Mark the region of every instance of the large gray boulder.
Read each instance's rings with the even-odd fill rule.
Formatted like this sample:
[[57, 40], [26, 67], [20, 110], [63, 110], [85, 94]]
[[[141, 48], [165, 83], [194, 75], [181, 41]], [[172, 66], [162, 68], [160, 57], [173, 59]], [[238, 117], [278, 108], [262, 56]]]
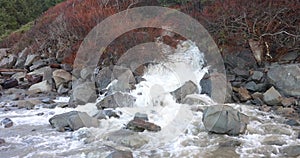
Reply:
[[173, 95], [177, 102], [181, 103], [186, 96], [190, 94], [195, 94], [199, 93], [199, 90], [197, 86], [194, 82], [190, 81], [189, 81], [187, 82], [186, 82], [179, 88], [172, 92], [171, 91], [171, 95]]
[[300, 64], [294, 64], [292, 65], [280, 65], [272, 66], [269, 70], [267, 74], [268, 78], [268, 81], [272, 84], [281, 92], [285, 95], [289, 96], [293, 96], [295, 97], [300, 96]]
[[125, 107], [132, 107], [134, 104], [136, 98], [130, 95], [121, 93], [122, 92], [117, 92], [113, 94], [105, 97], [105, 98], [96, 104], [97, 108], [100, 109], [110, 108]]
[[202, 120], [207, 131], [220, 134], [237, 135], [242, 134], [246, 131], [248, 122], [249, 122], [249, 117], [244, 114], [227, 105], [214, 105], [205, 109], [203, 113], [203, 117]]
[[92, 82], [85, 82], [81, 84], [80, 84], [73, 88], [72, 99], [75, 103], [83, 105], [84, 104], [88, 103], [92, 103], [96, 101], [97, 96], [95, 88], [95, 84]]
[[61, 132], [65, 131], [66, 130], [70, 130], [72, 131], [77, 130], [83, 127], [98, 127], [99, 123], [97, 119], [89, 116], [88, 114], [84, 112], [72, 111], [70, 112], [65, 113], [57, 115], [56, 115], [49, 119], [49, 123], [50, 123], [52, 127]]

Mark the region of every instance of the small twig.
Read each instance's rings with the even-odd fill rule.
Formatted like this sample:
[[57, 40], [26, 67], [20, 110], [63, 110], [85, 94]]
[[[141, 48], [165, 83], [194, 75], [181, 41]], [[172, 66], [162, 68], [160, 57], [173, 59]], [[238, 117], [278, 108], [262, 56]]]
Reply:
[[300, 35], [296, 35], [289, 33], [285, 31], [279, 31], [281, 32], [272, 33], [274, 34], [270, 33], [265, 33], [260, 36], [261, 37], [268, 36], [272, 36], [284, 33], [290, 36], [296, 37], [296, 38], [300, 37]]

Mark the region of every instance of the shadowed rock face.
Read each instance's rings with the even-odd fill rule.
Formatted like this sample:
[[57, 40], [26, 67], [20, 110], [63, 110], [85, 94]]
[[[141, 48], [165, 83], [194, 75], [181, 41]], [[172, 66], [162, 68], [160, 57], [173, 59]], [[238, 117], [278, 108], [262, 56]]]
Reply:
[[188, 95], [190, 94], [194, 94], [199, 92], [197, 85], [191, 81], [187, 81], [189, 82], [184, 83], [184, 85], [172, 92], [171, 93], [175, 98], [177, 102], [181, 103], [184, 98]]
[[236, 110], [229, 106], [225, 105], [215, 105], [209, 107], [204, 110], [203, 115], [203, 120], [202, 120], [207, 131], [215, 133], [233, 135], [237, 135], [242, 134], [246, 131], [249, 120], [248, 116], [245, 115]]
[[297, 64], [293, 65], [279, 65], [271, 67], [267, 74], [269, 82], [275, 86], [279, 91], [288, 96], [296, 96], [294, 97], [300, 96], [300, 64]]

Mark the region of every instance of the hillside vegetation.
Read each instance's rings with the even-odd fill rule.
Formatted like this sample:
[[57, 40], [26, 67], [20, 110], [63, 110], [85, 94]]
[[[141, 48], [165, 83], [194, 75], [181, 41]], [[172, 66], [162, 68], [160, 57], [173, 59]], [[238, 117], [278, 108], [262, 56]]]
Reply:
[[[96, 0], [67, 0], [46, 11], [41, 17], [36, 20], [34, 25], [25, 35], [19, 36], [13, 34], [1, 43], [2, 47], [8, 46], [12, 48], [12, 52], [17, 53], [22, 51], [26, 46], [31, 53], [47, 54], [45, 55], [61, 58], [61, 62], [65, 62], [72, 63], [79, 47], [82, 41], [91, 29], [104, 19], [109, 16], [129, 8], [152, 5], [161, 6], [166, 6], [177, 9], [193, 17], [203, 24], [211, 34], [221, 49], [223, 54], [234, 52], [239, 49], [249, 48], [249, 40], [253, 40], [258, 42], [264, 50], [264, 55], [272, 56], [264, 60], [275, 60], [284, 54], [295, 51], [299, 52], [300, 48], [299, 43], [300, 21], [299, 17], [300, 13], [300, 2], [297, 0], [277, 0], [279, 1], [267, 0], [263, 1], [257, 0], [250, 1], [236, 0], [166, 0], [135, 0], [131, 1], [125, 0], [110, 1]], [[146, 28], [131, 31], [123, 35], [114, 41], [106, 51], [106, 55], [115, 52], [117, 56], [138, 43], [153, 41], [160, 35], [161, 30], [153, 28]], [[28, 20], [22, 21], [20, 17], [37, 13], [37, 14], [43, 11], [52, 4], [59, 2], [50, 0], [41, 2], [33, 0], [26, 0], [37, 5], [44, 6], [37, 10], [25, 9], [26, 11], [30, 10], [19, 15], [15, 11], [8, 15], [17, 15], [19, 16], [11, 18], [12, 23], [4, 26], [14, 29], [34, 19], [34, 16], [26, 16]], [[167, 38], [165, 42], [171, 45], [176, 40]], [[34, 6], [33, 4], [28, 6]]]

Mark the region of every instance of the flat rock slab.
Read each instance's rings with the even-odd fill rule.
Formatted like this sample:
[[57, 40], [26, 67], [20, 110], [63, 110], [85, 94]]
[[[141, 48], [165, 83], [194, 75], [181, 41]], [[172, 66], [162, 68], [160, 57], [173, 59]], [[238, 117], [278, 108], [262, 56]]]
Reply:
[[52, 127], [61, 132], [65, 131], [66, 130], [70, 130], [72, 131], [77, 130], [83, 127], [98, 127], [99, 124], [97, 119], [89, 116], [88, 114], [84, 112], [72, 111], [70, 112], [65, 113], [57, 115], [56, 115], [49, 119], [49, 121]]

